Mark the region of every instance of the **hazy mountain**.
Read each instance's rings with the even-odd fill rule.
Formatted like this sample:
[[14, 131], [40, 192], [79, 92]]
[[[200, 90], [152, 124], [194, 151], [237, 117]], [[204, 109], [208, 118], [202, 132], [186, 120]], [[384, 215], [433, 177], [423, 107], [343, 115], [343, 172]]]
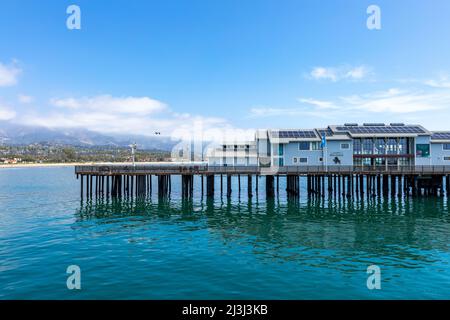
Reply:
[[0, 144], [7, 145], [24, 145], [36, 143], [43, 144], [51, 144], [81, 146], [111, 146], [126, 147], [135, 141], [138, 145], [138, 148], [150, 150], [152, 149], [165, 150], [169, 151], [177, 142], [167, 137], [152, 137], [132, 135], [113, 135], [103, 134], [83, 129], [53, 129], [36, 126], [27, 126], [13, 123], [6, 121], [0, 121]]

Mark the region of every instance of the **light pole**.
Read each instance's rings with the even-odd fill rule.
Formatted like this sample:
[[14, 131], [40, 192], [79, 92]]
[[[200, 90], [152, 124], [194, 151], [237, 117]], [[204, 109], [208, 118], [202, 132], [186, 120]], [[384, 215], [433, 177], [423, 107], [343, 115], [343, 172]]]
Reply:
[[136, 143], [134, 143], [130, 145], [131, 149], [132, 159], [133, 166], [135, 166], [135, 155], [137, 147]]

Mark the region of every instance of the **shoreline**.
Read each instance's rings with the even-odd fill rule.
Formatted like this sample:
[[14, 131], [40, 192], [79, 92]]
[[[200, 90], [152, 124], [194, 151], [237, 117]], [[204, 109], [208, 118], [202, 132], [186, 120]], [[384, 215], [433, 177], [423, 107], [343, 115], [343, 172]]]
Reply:
[[0, 169], [3, 168], [23, 168], [42, 167], [64, 167], [82, 165], [91, 165], [100, 164], [95, 162], [90, 162], [92, 163], [39, 163], [19, 164], [0, 164]]
[[[76, 166], [81, 165], [79, 166], [85, 165], [89, 166], [90, 165], [127, 165], [132, 163], [126, 162], [74, 162], [72, 163], [34, 163], [22, 164], [24, 163], [16, 164], [0, 164], [0, 169], [5, 168], [27, 168], [50, 167], [65, 167]], [[147, 164], [156, 163], [154, 162], [136, 162], [136, 164]], [[155, 162], [157, 163], [161, 164], [162, 163], [173, 163], [171, 162], [164, 161], [164, 162]]]

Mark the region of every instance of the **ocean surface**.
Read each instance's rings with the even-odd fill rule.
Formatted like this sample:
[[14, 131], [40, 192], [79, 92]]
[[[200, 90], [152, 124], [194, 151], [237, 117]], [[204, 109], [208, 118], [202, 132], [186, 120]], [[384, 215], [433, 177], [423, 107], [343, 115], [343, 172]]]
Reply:
[[[173, 179], [171, 199], [158, 201], [157, 195], [141, 200], [121, 199], [80, 200], [79, 185], [72, 167], [53, 168], [0, 168], [0, 299], [450, 299], [450, 227], [449, 198], [375, 198], [330, 200], [326, 198], [308, 199], [303, 184], [300, 199], [287, 201], [284, 189], [284, 178], [280, 180], [280, 196], [267, 202], [264, 195], [264, 179], [259, 182], [259, 194], [248, 201], [244, 182], [240, 198], [235, 185], [231, 199], [220, 197], [220, 187], [216, 186], [216, 196], [213, 201], [202, 198], [197, 184], [192, 202], [180, 200], [180, 179]], [[77, 264], [81, 270], [81, 290], [69, 290], [66, 285], [67, 277], [66, 268]], [[381, 271], [381, 290], [369, 290], [366, 284], [369, 265], [377, 265]]]

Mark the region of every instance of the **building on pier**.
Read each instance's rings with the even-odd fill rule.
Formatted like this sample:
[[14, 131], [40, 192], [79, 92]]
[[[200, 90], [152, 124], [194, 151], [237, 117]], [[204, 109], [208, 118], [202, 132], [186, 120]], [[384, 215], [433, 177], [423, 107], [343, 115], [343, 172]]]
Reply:
[[76, 166], [75, 173], [81, 181], [80, 195], [88, 198], [105, 196], [120, 197], [144, 197], [152, 194], [153, 185], [157, 183], [157, 194], [162, 199], [167, 199], [171, 193], [173, 176], [181, 176], [181, 194], [183, 198], [193, 198], [194, 180], [200, 185], [200, 193], [212, 198], [215, 193], [231, 197], [233, 184], [232, 179], [237, 180], [237, 193], [241, 195], [241, 183], [247, 183], [246, 191], [249, 199], [258, 194], [260, 177], [264, 179], [264, 187], [267, 198], [272, 198], [279, 193], [281, 179], [285, 179], [286, 193], [287, 197], [299, 197], [301, 188], [310, 196], [349, 197], [399, 196], [444, 195], [450, 196], [450, 132], [432, 132], [419, 125], [407, 125], [399, 123], [385, 124], [365, 124], [361, 125], [349, 123], [342, 125], [331, 125], [325, 128], [307, 129], [283, 129], [257, 130], [254, 141], [241, 143], [223, 143], [207, 150], [206, 161], [184, 161], [168, 163], [103, 164]]
[[253, 166], [257, 165], [257, 150], [255, 141], [247, 141], [243, 142], [225, 142], [216, 147], [210, 148], [206, 151], [206, 157], [208, 160], [208, 164], [212, 165], [225, 166]]
[[355, 166], [388, 167], [439, 165], [450, 165], [450, 132], [431, 132], [419, 125], [406, 125], [402, 123], [392, 123], [388, 125], [380, 123], [368, 123], [361, 125], [350, 123], [342, 125], [331, 125], [325, 128], [311, 129], [278, 129], [258, 130], [255, 135], [255, 141], [257, 156], [257, 162], [261, 167], [270, 166]]
[[433, 132], [430, 139], [430, 153], [431, 161], [433, 165], [450, 165], [450, 131], [440, 131], [438, 132]]

